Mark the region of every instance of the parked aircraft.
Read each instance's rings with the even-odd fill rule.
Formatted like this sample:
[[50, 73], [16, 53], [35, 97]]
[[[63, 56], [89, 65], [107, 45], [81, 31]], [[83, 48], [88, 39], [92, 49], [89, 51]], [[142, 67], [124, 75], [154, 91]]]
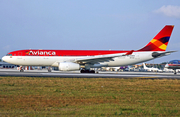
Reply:
[[174, 72], [174, 70], [173, 69], [169, 69], [165, 67], [164, 66], [163, 72]]
[[128, 66], [120, 66], [118, 67], [106, 67], [106, 70], [109, 71], [110, 70], [115, 71], [124, 70], [128, 68]]
[[153, 68], [155, 67], [148, 68], [145, 64], [144, 62], [143, 64], [144, 70], [149, 71], [158, 72], [159, 71], [163, 71], [158, 69], [159, 68]]
[[106, 70], [109, 71], [117, 71], [121, 68], [119, 67], [106, 67]]
[[180, 60], [172, 60], [166, 64], [165, 67], [166, 68], [174, 70], [174, 74], [177, 74], [176, 70], [179, 69], [180, 69]]
[[[166, 25], [146, 46], [141, 49], [137, 50], [128, 50], [124, 51], [120, 50], [114, 51], [116, 50], [36, 50], [19, 50], [8, 53], [7, 55], [2, 58], [2, 60], [12, 64], [19, 65], [21, 66], [19, 71], [23, 72], [24, 70], [22, 66], [50, 66], [48, 67], [54, 66], [59, 68], [59, 70], [65, 71], [76, 70], [80, 70], [82, 74], [83, 73], [95, 73], [95, 71], [94, 70], [90, 70], [90, 68], [111, 67], [124, 66], [131, 65], [143, 62], [157, 58], [167, 55], [176, 51], [165, 51], [169, 41], [172, 31], [174, 27], [173, 25]], [[50, 72], [51, 70], [49, 67], [48, 71]]]

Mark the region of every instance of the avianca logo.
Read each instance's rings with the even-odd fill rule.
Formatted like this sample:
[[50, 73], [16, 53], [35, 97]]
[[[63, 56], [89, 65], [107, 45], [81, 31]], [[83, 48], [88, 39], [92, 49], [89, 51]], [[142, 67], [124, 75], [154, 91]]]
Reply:
[[56, 52], [52, 51], [29, 51], [27, 52], [26, 53], [26, 54], [31, 55], [44, 55], [45, 56], [56, 55]]

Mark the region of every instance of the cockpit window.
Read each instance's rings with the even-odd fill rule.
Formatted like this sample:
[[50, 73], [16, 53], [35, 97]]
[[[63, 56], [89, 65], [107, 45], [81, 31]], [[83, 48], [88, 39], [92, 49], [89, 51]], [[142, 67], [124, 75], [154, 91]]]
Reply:
[[12, 54], [8, 54], [5, 56], [12, 56]]

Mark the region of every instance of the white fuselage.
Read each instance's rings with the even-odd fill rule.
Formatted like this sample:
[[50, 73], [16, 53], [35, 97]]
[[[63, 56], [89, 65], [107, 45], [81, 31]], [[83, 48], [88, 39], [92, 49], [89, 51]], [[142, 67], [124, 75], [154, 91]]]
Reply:
[[[62, 62], [72, 62], [77, 61], [75, 60], [81, 58], [85, 58], [88, 56], [4, 56], [2, 59], [7, 62], [12, 64], [26, 66], [51, 66], [58, 67], [58, 64]], [[126, 65], [130, 65], [139, 63], [150, 60], [154, 59], [154, 57], [152, 57], [152, 52], [134, 52], [133, 54], [126, 56], [122, 56], [113, 58], [114, 60], [115, 61], [103, 62], [99, 62], [99, 64], [90, 65], [90, 67], [94, 68], [103, 67], [101, 66], [111, 67], [122, 66]]]

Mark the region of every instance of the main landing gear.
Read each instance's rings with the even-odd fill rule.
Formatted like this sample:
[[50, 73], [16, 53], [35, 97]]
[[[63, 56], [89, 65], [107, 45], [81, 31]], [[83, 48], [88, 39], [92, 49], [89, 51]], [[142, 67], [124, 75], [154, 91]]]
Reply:
[[81, 72], [79, 73], [97, 73], [99, 72], [95, 70], [91, 70], [83, 69], [79, 71]]

